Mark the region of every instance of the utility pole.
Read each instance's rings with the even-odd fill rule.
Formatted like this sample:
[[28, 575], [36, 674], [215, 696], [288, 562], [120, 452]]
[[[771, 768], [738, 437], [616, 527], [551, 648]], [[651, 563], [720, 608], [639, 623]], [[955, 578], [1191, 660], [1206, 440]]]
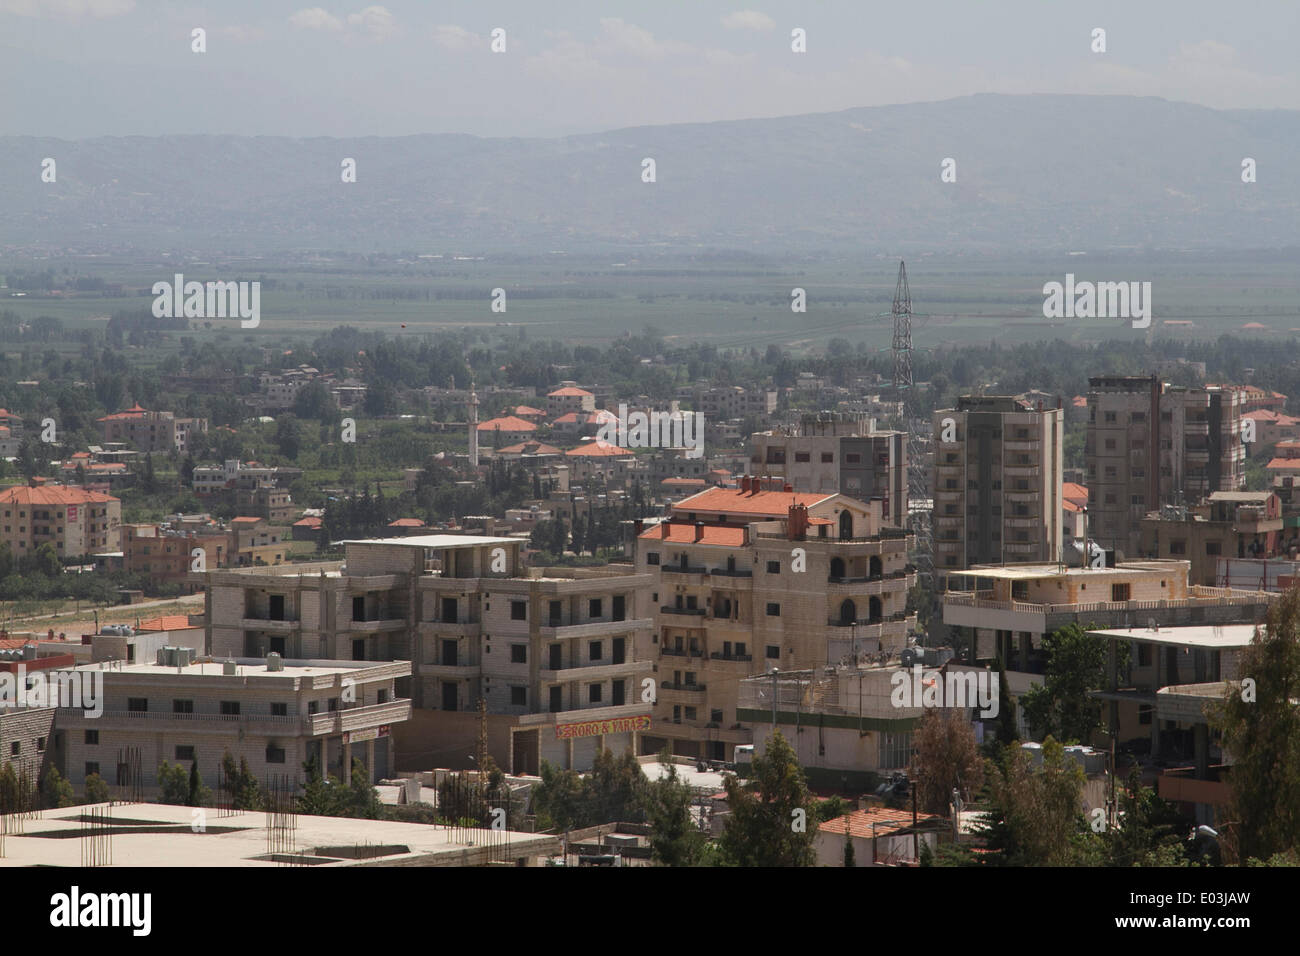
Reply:
[[778, 686], [777, 681], [779, 669], [774, 667], [772, 671], [773, 686], [772, 689], [772, 720], [773, 736], [775, 735], [777, 724], [777, 690]]

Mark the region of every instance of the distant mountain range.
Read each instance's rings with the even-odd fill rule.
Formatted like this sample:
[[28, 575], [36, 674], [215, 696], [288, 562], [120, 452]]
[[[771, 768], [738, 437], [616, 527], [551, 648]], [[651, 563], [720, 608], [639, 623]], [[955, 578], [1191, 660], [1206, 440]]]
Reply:
[[[634, 128], [554, 139], [483, 138], [453, 134], [353, 139], [219, 136], [109, 137], [78, 141], [0, 136], [0, 246], [215, 253], [305, 250], [534, 253], [662, 246], [771, 252], [954, 250], [995, 252], [1171, 248], [1228, 249], [1300, 246], [1300, 112], [1219, 110], [1159, 99], [1115, 96], [980, 95], [951, 100], [768, 119]], [[341, 183], [341, 162], [356, 159], [357, 182]], [[1242, 160], [1256, 160], [1257, 183], [1242, 183]], [[56, 183], [41, 182], [41, 162], [56, 159]], [[956, 161], [956, 183], [940, 182], [943, 159]], [[655, 159], [656, 183], [642, 182], [643, 158]]]

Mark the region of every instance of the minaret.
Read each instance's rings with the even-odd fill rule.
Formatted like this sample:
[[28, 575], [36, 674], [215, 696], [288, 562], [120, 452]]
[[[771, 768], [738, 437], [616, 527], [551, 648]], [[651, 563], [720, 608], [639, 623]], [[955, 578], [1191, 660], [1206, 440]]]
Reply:
[[468, 402], [468, 437], [469, 463], [471, 467], [476, 469], [479, 464], [478, 437], [477, 438], [478, 410], [479, 401], [472, 381], [470, 396]]

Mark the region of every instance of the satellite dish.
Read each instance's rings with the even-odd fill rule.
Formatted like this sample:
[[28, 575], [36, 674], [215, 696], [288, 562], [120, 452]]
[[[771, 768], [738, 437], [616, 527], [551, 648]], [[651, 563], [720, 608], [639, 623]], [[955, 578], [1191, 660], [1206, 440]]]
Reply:
[[1152, 631], [1158, 632], [1159, 628], [1157, 620], [1153, 617], [1149, 619], [1148, 624], [1148, 628]]

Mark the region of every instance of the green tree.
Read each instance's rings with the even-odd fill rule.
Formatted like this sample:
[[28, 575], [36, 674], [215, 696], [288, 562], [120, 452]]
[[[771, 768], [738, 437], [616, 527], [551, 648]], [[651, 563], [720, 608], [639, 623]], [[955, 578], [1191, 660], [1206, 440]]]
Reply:
[[264, 796], [256, 778], [252, 773], [246, 758], [241, 756], [240, 761], [236, 762], [230, 750], [226, 749], [223, 754], [221, 765], [223, 778], [228, 788], [233, 810], [261, 810], [264, 806]]
[[179, 805], [188, 805], [189, 797], [189, 783], [188, 776], [184, 768], [179, 764], [170, 764], [164, 760], [160, 765], [158, 771], [159, 801], [164, 804]]
[[1187, 827], [1176, 806], [1157, 796], [1154, 790], [1142, 786], [1140, 770], [1135, 765], [1130, 771], [1124, 788], [1119, 795], [1119, 823], [1104, 833], [1109, 865], [1122, 867], [1185, 865], [1184, 841], [1181, 834]]
[[47, 808], [60, 808], [73, 806], [76, 802], [74, 791], [70, 782], [63, 778], [56, 767], [50, 765], [41, 781], [42, 799], [42, 805]]
[[1079, 862], [1080, 847], [1092, 835], [1082, 813], [1082, 794], [1085, 778], [1083, 771], [1075, 761], [1066, 759], [1063, 745], [1049, 736], [1042, 746], [1042, 767], [1036, 767], [1029, 752], [1019, 747], [1008, 747], [998, 759], [991, 762], [989, 791], [992, 807], [985, 821], [979, 828], [992, 855], [986, 861], [991, 865], [1036, 866], [1067, 866]]
[[1105, 674], [1106, 647], [1102, 640], [1090, 636], [1077, 623], [1071, 623], [1044, 637], [1043, 643], [1047, 656], [1044, 685], [1029, 690], [1022, 698], [1022, 705], [1027, 722], [1037, 736], [1053, 736], [1065, 742], [1087, 742], [1101, 723], [1099, 705], [1088, 696], [1089, 692], [1101, 688]]
[[787, 867], [812, 866], [815, 860], [814, 848], [815, 825], [808, 827], [809, 796], [804, 775], [793, 750], [780, 732], [776, 731], [770, 739], [765, 754], [754, 759], [752, 779], [743, 785], [733, 774], [724, 778], [730, 813], [720, 841], [722, 855], [729, 863], [739, 866]]
[[18, 779], [11, 762], [6, 762], [0, 769], [0, 813], [10, 813], [19, 811], [21, 803]]
[[984, 771], [972, 724], [959, 711], [926, 709], [914, 737], [915, 754], [912, 765], [912, 775], [920, 808], [923, 812], [945, 815], [950, 811], [952, 790], [956, 789], [960, 792], [978, 792], [983, 783]]
[[669, 768], [667, 774], [649, 785], [647, 808], [653, 862], [661, 866], [678, 867], [694, 866], [700, 863], [706, 838], [692, 818], [692, 792], [690, 787], [681, 780], [667, 748], [658, 761]]
[[274, 441], [280, 454], [289, 460], [296, 461], [301, 449], [301, 429], [297, 418], [291, 415], [281, 415], [278, 420]]
[[581, 776], [572, 770], [563, 770], [543, 760], [540, 769], [541, 782], [533, 789], [533, 813], [537, 816], [539, 829], [561, 831], [587, 825], [582, 815], [585, 811], [584, 801], [585, 787]]
[[1293, 703], [1300, 694], [1300, 589], [1292, 588], [1269, 608], [1265, 627], [1258, 629], [1250, 645], [1242, 652], [1238, 667], [1243, 682], [1231, 684], [1222, 703], [1211, 713], [1211, 725], [1220, 732], [1223, 752], [1231, 757], [1231, 799], [1228, 818], [1235, 822], [1229, 830], [1226, 850], [1240, 861], [1269, 858], [1296, 849], [1300, 840], [1300, 709]]
[[211, 791], [203, 785], [196, 761], [191, 764], [188, 780], [185, 804], [192, 807], [202, 806], [210, 801]]
[[91, 773], [86, 779], [84, 787], [85, 793], [85, 804], [97, 804], [109, 802], [110, 796], [108, 785], [98, 773]]
[[1018, 736], [1016, 713], [1016, 706], [1009, 689], [1005, 668], [1000, 658], [996, 665], [998, 673], [999, 689], [998, 695], [999, 709], [996, 727], [996, 742], [1004, 747], [1016, 741]]

